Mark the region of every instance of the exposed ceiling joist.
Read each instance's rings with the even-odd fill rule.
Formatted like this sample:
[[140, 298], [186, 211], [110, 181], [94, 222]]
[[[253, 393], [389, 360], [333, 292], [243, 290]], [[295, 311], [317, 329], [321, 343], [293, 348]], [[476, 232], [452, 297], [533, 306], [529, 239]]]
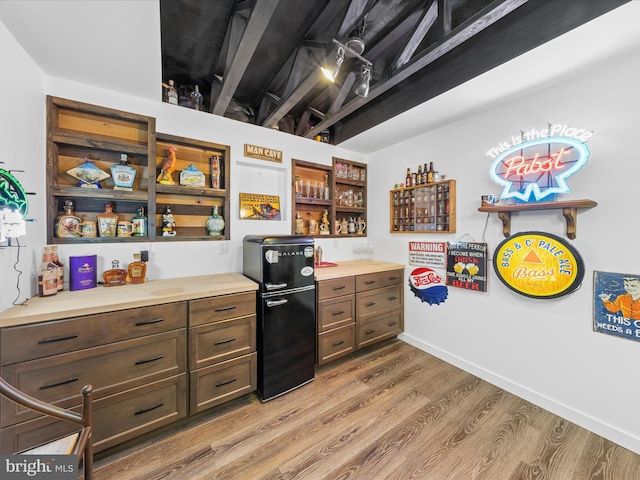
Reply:
[[371, 101], [397, 85], [410, 76], [422, 69], [459, 45], [488, 27], [528, 1], [529, 0], [505, 0], [498, 4], [494, 3], [487, 7], [489, 11], [484, 10], [468, 22], [466, 26], [416, 57], [412, 62], [406, 64], [404, 68], [396, 71], [391, 78], [378, 83], [371, 89], [367, 98], [356, 97], [337, 112], [312, 128], [304, 135], [308, 138], [312, 138], [323, 130], [330, 127], [367, 103]]

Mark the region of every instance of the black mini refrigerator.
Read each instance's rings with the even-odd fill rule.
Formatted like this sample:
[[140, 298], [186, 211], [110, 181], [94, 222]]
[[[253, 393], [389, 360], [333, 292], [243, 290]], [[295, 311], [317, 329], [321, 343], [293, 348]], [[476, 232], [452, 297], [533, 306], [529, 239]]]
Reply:
[[259, 283], [257, 303], [257, 392], [261, 401], [267, 401], [288, 392], [313, 380], [315, 371], [315, 339], [316, 335], [314, 265], [314, 241], [312, 237], [290, 236], [251, 236], [243, 238], [243, 274]]

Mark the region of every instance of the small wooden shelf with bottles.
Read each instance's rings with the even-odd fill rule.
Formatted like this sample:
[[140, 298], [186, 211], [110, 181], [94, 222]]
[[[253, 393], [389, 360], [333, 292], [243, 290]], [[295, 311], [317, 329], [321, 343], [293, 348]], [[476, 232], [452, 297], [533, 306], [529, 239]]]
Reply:
[[436, 182], [408, 187], [397, 188], [390, 191], [390, 233], [456, 233], [456, 210], [455, 206], [456, 192], [456, 180], [443, 180]]
[[[336, 157], [333, 157], [334, 183], [334, 190], [335, 194], [334, 205], [334, 214], [333, 218], [337, 221], [354, 219], [358, 224], [360, 220], [366, 224], [367, 218], [367, 165], [362, 163]], [[352, 234], [345, 233], [341, 231], [339, 237], [360, 235], [358, 233]]]
[[[226, 240], [230, 239], [229, 230], [229, 169], [230, 147], [222, 145], [157, 132], [156, 141], [155, 175], [160, 175], [161, 165], [168, 156], [170, 147], [175, 147], [176, 165], [173, 173], [174, 185], [155, 183], [155, 238], [162, 241], [201, 240]], [[204, 174], [204, 186], [185, 186], [179, 184], [180, 173], [192, 165]], [[225, 227], [222, 235], [214, 237], [209, 236], [205, 223], [212, 213], [214, 205], [218, 207], [218, 212], [225, 221]], [[175, 220], [175, 236], [162, 236], [162, 217], [168, 205]], [[212, 173], [212, 161], [216, 156], [220, 172], [217, 188], [213, 188]]]
[[[314, 235], [309, 232], [309, 220], [314, 220], [318, 226], [318, 231], [315, 235], [319, 235], [322, 216], [326, 209], [331, 217], [333, 201], [332, 178], [333, 173], [331, 166], [318, 164], [292, 158], [292, 200], [293, 210], [291, 232], [295, 234]], [[302, 233], [296, 231], [296, 218], [299, 214], [303, 223]]]
[[[229, 240], [229, 173], [230, 147], [156, 132], [155, 118], [56, 97], [47, 96], [47, 243], [61, 244], [157, 241], [202, 240]], [[105, 211], [105, 203], [110, 202], [120, 221], [132, 221], [141, 206], [147, 219], [147, 235], [126, 237], [57, 237], [55, 230], [56, 219], [63, 215], [66, 200], [73, 202], [73, 214], [83, 220], [95, 220], [99, 214]], [[100, 181], [100, 188], [80, 187], [77, 179], [67, 172], [81, 165], [87, 160], [104, 172], [110, 173], [110, 168], [120, 163], [122, 154], [126, 154], [128, 163], [136, 172], [132, 190], [115, 190], [112, 177]], [[172, 176], [177, 185], [163, 185], [156, 181], [168, 149], [172, 145], [177, 148], [177, 164]], [[205, 174], [205, 187], [179, 185], [180, 172], [192, 164]], [[214, 205], [219, 207], [219, 213], [226, 223], [223, 235], [214, 237], [209, 235], [205, 225]], [[176, 219], [175, 236], [162, 237], [162, 213], [169, 204]], [[220, 188], [212, 188], [211, 173], [211, 158], [214, 154], [219, 157], [221, 173]]]

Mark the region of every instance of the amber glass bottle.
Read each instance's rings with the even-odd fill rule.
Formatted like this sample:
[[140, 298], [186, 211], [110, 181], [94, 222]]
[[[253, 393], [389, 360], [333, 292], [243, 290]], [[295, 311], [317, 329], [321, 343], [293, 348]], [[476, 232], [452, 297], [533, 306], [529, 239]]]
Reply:
[[111, 269], [105, 271], [102, 275], [105, 287], [110, 287], [115, 286], [124, 285], [127, 273], [127, 270], [121, 269], [118, 260], [113, 260]]
[[141, 253], [134, 253], [134, 261], [129, 264], [127, 270], [126, 282], [128, 283], [135, 284], [144, 283], [146, 278], [146, 263], [141, 260]]

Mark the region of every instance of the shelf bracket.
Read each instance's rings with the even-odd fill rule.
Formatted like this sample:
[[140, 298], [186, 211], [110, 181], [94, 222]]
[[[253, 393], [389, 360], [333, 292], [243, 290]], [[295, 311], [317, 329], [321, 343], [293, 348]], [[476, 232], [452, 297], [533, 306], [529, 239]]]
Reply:
[[562, 209], [563, 215], [566, 219], [567, 227], [567, 237], [572, 240], [576, 238], [577, 218], [577, 208], [573, 207], [567, 207]]
[[503, 234], [506, 238], [510, 236], [511, 224], [511, 212], [509, 211], [498, 211], [498, 216], [501, 220], [503, 224]]

